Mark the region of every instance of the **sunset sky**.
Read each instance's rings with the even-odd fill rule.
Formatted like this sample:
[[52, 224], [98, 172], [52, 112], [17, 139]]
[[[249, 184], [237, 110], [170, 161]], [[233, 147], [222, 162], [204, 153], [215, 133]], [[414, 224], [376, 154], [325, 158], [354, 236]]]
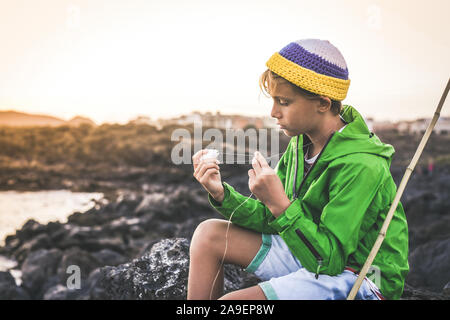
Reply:
[[[270, 115], [271, 102], [259, 90], [258, 77], [265, 69], [265, 63], [270, 56], [292, 41], [307, 38], [327, 39], [341, 51], [347, 62], [351, 83], [348, 95], [342, 103], [354, 105], [365, 117], [392, 121], [432, 116], [450, 75], [450, 0], [413, 1], [399, 0], [319, 0], [315, 1], [287, 0], [218, 1], [180, 0], [71, 0], [0, 0], [0, 109], [52, 115], [66, 119], [78, 115], [87, 116], [97, 122], [125, 122], [139, 115], [146, 115], [154, 119], [188, 113], [194, 110], [253, 115]], [[449, 97], [440, 116], [450, 116]]]

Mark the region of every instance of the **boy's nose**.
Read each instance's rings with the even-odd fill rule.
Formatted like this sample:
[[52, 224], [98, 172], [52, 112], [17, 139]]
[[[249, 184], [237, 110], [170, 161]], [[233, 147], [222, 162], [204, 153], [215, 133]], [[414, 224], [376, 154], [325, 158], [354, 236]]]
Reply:
[[279, 119], [281, 115], [277, 107], [276, 108], [276, 104], [274, 103], [271, 111], [271, 115], [274, 119], [275, 118]]

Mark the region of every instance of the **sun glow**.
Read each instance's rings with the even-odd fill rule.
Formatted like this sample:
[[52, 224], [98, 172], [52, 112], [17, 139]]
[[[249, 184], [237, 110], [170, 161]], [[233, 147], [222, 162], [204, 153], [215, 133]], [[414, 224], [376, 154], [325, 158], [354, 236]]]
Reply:
[[449, 26], [449, 20], [437, 18], [450, 9], [449, 1], [435, 1], [440, 10], [431, 9], [419, 2], [405, 11], [401, 5], [404, 1], [391, 2], [349, 1], [344, 2], [322, 1], [313, 4], [294, 1], [227, 2], [223, 3], [204, 1], [183, 2], [129, 1], [66, 1], [46, 0], [22, 5], [18, 2], [0, 3], [0, 16], [2, 23], [0, 34], [5, 50], [0, 51], [0, 109], [50, 114], [65, 118], [81, 115], [87, 116], [98, 122], [109, 121], [125, 122], [135, 116], [144, 114], [154, 118], [187, 113], [193, 110], [266, 115], [270, 113], [270, 100], [260, 97], [257, 80], [271, 54], [293, 40], [310, 37], [328, 39], [340, 49], [347, 61], [352, 83], [345, 103], [357, 106], [364, 114], [381, 119], [411, 118], [428, 116], [448, 77], [450, 48], [449, 39], [445, 34]]

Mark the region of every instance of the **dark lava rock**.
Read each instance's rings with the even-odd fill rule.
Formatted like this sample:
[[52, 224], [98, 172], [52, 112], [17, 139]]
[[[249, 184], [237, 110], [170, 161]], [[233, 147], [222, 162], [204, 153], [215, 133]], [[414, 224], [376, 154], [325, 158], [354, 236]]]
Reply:
[[16, 285], [15, 281], [12, 275], [8, 272], [4, 272], [0, 271], [0, 300], [27, 300], [31, 298], [26, 291], [22, 288]]
[[443, 294], [450, 299], [450, 282], [449, 282], [444, 286], [443, 290]]
[[103, 266], [116, 266], [127, 262], [128, 260], [125, 256], [121, 255], [121, 254], [109, 249], [104, 249], [97, 252], [92, 253], [91, 255], [97, 259], [101, 264]]
[[72, 300], [76, 298], [77, 294], [78, 293], [76, 289], [68, 289], [67, 286], [61, 285], [62, 284], [58, 284], [56, 285], [51, 287], [44, 293], [43, 298], [45, 300]]
[[443, 240], [437, 240], [428, 242], [416, 248], [409, 256], [410, 272], [407, 277], [407, 282], [415, 287], [419, 287], [433, 291], [440, 292], [448, 282], [450, 278], [450, 238]]
[[62, 256], [62, 252], [57, 249], [40, 249], [29, 254], [29, 255], [22, 265], [21, 269], [22, 275], [23, 287], [31, 294], [32, 298], [40, 299], [46, 290], [53, 284], [57, 284], [58, 280], [57, 273], [57, 268]]
[[187, 254], [189, 250], [189, 242], [185, 239], [166, 239], [154, 245], [150, 251], [140, 258], [136, 259], [129, 263], [115, 267], [107, 267], [103, 268], [104, 278], [102, 282], [110, 299], [136, 299], [140, 300], [145, 299], [185, 299], [188, 273], [189, 260]]
[[20, 263], [22, 263], [32, 251], [35, 251], [41, 249], [47, 249], [51, 247], [51, 242], [48, 235], [44, 233], [42, 233], [37, 235], [33, 238], [28, 241], [24, 242], [16, 251], [15, 249], [14, 255], [15, 259]]
[[[150, 300], [169, 299], [175, 300], [180, 299], [186, 299], [187, 291], [187, 284], [189, 265], [189, 240], [182, 238], [174, 238], [170, 239], [165, 239], [153, 245], [150, 251], [129, 263], [115, 267], [108, 267], [102, 268], [103, 277], [101, 284], [109, 299], [135, 299], [139, 300], [148, 299]], [[238, 270], [240, 268], [225, 265], [225, 292], [242, 288], [243, 283], [248, 286], [256, 282], [256, 278], [248, 277], [244, 279], [243, 275], [245, 272]]]
[[450, 297], [442, 293], [438, 293], [426, 290], [427, 289], [419, 289], [409, 286], [411, 285], [405, 284], [404, 290], [402, 296], [400, 300], [448, 300], [449, 298]]
[[67, 280], [72, 274], [69, 270], [69, 266], [75, 266], [79, 268], [81, 281], [87, 279], [91, 271], [95, 269], [104, 265], [95, 257], [88, 252], [75, 247], [65, 251], [58, 266], [57, 272], [60, 284], [66, 284]]
[[23, 242], [24, 242], [31, 239], [45, 230], [45, 226], [36, 221], [32, 219], [30, 219], [23, 225], [21, 229], [16, 232], [16, 236]]
[[106, 295], [104, 288], [98, 286], [100, 278], [102, 280], [102, 275], [101, 268], [97, 268], [90, 273], [88, 279], [81, 281], [81, 288], [77, 289], [69, 289], [67, 286], [59, 284], [49, 288], [45, 293], [43, 298], [46, 300], [104, 300], [108, 299], [108, 295]]

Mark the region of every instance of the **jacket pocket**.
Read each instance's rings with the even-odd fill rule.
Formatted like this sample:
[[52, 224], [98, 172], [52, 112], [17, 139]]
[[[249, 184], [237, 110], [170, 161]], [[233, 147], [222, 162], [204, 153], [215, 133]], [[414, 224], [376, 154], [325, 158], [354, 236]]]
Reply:
[[296, 230], [295, 228], [295, 233], [299, 236], [301, 240], [312, 254], [316, 260], [317, 264], [317, 267], [315, 273], [315, 277], [317, 280], [319, 276], [320, 268], [321, 268], [323, 263], [323, 259], [319, 252], [318, 252], [307, 238], [299, 228], [297, 228]]
[[[316, 280], [323, 265], [324, 259], [319, 253], [312, 245], [300, 230], [300, 229], [288, 228], [281, 232], [280, 235], [286, 243], [294, 256], [296, 256], [302, 265], [304, 267], [309, 271], [315, 274]], [[300, 237], [299, 233], [302, 235]]]

